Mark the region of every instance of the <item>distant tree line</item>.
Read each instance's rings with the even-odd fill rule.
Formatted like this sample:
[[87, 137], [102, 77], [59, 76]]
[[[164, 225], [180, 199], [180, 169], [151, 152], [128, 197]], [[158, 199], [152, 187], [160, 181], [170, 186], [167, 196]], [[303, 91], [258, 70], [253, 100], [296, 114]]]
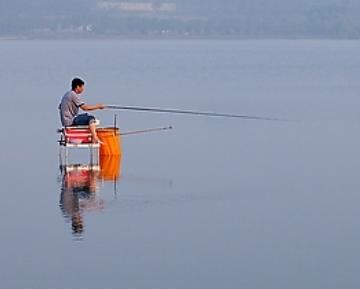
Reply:
[[305, 0], [301, 3], [286, 5], [284, 1], [278, 0], [269, 1], [251, 0], [226, 0], [220, 1], [208, 0], [206, 6], [204, 1], [195, 0], [153, 1], [151, 2], [176, 2], [177, 11], [173, 13], [137, 13], [102, 10], [97, 9], [97, 0], [71, 0], [66, 6], [64, 1], [50, 0], [40, 0], [34, 1], [14, 0], [5, 4], [0, 0], [0, 36], [49, 37], [73, 37], [130, 36], [140, 37], [144, 36], [169, 37], [209, 37], [256, 38], [261, 37], [298, 38], [360, 38], [360, 3], [354, 0]]

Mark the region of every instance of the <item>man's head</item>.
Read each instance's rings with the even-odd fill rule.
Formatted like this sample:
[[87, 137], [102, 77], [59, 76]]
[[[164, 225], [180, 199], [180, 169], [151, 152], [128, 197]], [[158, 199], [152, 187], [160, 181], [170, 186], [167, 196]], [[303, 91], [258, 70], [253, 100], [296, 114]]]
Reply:
[[72, 81], [72, 85], [71, 83], [72, 89], [75, 93], [80, 94], [84, 91], [84, 84], [85, 84], [83, 80], [79, 78], [74, 78]]

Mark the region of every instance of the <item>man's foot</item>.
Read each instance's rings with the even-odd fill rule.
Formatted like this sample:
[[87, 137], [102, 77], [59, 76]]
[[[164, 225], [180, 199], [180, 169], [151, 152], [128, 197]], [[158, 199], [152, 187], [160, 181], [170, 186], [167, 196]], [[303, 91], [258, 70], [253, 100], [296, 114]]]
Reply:
[[97, 144], [105, 144], [98, 138], [93, 138], [92, 143]]

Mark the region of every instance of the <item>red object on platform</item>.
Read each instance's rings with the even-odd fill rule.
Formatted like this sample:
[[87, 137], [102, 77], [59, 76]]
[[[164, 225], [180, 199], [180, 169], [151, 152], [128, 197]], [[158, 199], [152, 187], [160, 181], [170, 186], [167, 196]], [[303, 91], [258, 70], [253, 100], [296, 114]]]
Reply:
[[66, 128], [65, 130], [66, 142], [69, 143], [90, 143], [91, 141], [91, 133], [89, 128]]

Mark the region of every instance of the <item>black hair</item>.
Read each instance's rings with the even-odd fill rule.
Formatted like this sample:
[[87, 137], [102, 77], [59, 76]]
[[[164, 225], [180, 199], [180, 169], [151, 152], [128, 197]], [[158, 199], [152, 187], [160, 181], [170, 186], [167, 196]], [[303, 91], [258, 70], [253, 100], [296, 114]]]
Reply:
[[74, 78], [72, 81], [71, 86], [72, 86], [72, 90], [74, 90], [76, 87], [84, 85], [85, 83], [82, 79], [78, 78]]

